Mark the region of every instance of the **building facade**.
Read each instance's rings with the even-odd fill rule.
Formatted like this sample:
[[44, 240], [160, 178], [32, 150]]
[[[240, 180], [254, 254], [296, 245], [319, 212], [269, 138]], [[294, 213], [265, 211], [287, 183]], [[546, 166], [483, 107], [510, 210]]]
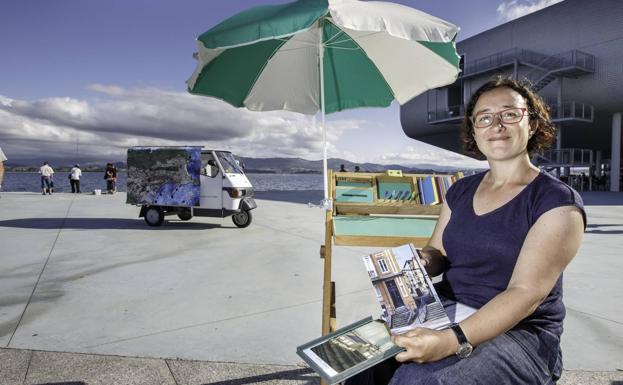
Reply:
[[364, 257], [364, 262], [367, 269], [376, 293], [377, 298], [386, 316], [390, 317], [400, 308], [416, 309], [416, 305], [410, 289], [408, 280], [402, 273], [397, 261], [395, 257], [389, 249]]
[[462, 152], [460, 126], [469, 97], [479, 86], [498, 75], [528, 80], [550, 107], [550, 114], [558, 129], [556, 142], [552, 149], [532, 159], [539, 166], [569, 179], [571, 168], [586, 168], [589, 175], [584, 180], [566, 179], [578, 189], [607, 189], [620, 192], [621, 184], [621, 118], [623, 110], [623, 1], [619, 0], [566, 0], [476, 35], [457, 43], [457, 50], [461, 56], [462, 73], [454, 84], [427, 92], [415, 98], [401, 108], [401, 123], [406, 134], [415, 139], [456, 152]]

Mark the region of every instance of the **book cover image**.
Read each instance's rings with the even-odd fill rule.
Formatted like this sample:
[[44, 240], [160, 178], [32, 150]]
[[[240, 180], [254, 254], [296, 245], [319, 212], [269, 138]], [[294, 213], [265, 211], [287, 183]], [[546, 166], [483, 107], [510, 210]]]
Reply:
[[308, 343], [297, 348], [297, 354], [301, 357], [323, 378], [330, 384], [336, 384], [384, 360], [394, 356], [405, 349], [399, 347], [392, 343], [390, 333], [387, 326], [383, 320], [376, 320], [368, 317]]
[[369, 275], [382, 311], [381, 317], [391, 329], [392, 334], [400, 334], [417, 327], [424, 327], [432, 329], [442, 329], [448, 327], [451, 322], [433, 286], [430, 278], [421, 264], [419, 250], [410, 244], [369, 254], [362, 258]]

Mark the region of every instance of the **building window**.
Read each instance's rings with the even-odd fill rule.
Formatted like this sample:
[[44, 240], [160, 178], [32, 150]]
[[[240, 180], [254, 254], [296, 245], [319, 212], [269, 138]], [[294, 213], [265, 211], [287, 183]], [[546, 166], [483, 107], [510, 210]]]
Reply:
[[382, 273], [386, 273], [390, 271], [389, 270], [386, 263], [384, 259], [380, 258], [378, 259], [378, 263]]
[[362, 259], [364, 259], [364, 263], [369, 274], [370, 278], [375, 278], [378, 276], [375, 268], [370, 257], [371, 256], [367, 256]]

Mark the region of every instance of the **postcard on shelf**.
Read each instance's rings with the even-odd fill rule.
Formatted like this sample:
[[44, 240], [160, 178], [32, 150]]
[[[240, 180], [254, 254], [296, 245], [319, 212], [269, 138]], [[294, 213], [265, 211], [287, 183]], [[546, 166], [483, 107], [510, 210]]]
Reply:
[[382, 318], [387, 324], [393, 334], [400, 334], [417, 327], [423, 327], [431, 329], [443, 329], [449, 326], [453, 320], [449, 318], [428, 274], [422, 264], [420, 258], [420, 251], [411, 244], [401, 246], [377, 252], [364, 256], [363, 260], [374, 288], [376, 296], [382, 311]]
[[374, 320], [371, 316], [298, 347], [297, 354], [317, 373], [330, 384], [339, 383], [376, 364], [395, 355], [404, 350], [392, 343], [389, 329], [383, 320]]

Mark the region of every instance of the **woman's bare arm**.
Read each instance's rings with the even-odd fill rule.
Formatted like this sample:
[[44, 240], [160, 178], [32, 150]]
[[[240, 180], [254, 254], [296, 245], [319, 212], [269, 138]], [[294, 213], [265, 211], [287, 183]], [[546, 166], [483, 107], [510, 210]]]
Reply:
[[478, 345], [503, 333], [515, 326], [520, 321], [533, 313], [551, 291], [564, 269], [576, 254], [579, 249], [584, 229], [582, 214], [579, 209], [573, 206], [565, 206], [550, 210], [541, 216], [530, 230], [523, 245], [508, 286], [506, 290], [499, 294], [466, 320], [461, 322], [461, 326], [470, 342], [474, 345]]

